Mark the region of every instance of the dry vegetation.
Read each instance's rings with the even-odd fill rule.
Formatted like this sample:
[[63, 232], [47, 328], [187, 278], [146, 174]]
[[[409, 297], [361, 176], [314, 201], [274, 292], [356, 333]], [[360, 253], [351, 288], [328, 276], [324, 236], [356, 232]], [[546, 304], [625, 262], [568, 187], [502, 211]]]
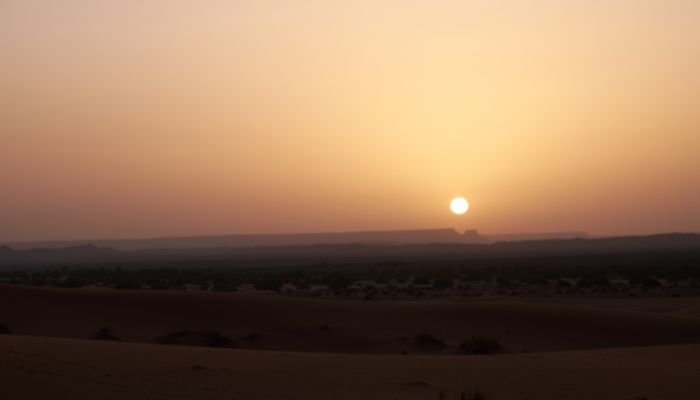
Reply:
[[640, 265], [611, 256], [571, 258], [566, 257], [503, 261], [485, 260], [480, 263], [473, 261], [450, 265], [392, 262], [369, 264], [308, 265], [299, 267], [210, 268], [205, 261], [196, 268], [182, 268], [162, 267], [53, 269], [37, 271], [17, 271], [0, 273], [0, 282], [32, 286], [73, 288], [94, 287], [125, 289], [219, 291], [228, 292], [271, 292], [293, 296], [343, 298], [370, 300], [407, 300], [454, 297], [501, 296], [616, 297], [700, 296], [700, 270], [695, 267], [695, 258], [688, 259], [680, 257]]

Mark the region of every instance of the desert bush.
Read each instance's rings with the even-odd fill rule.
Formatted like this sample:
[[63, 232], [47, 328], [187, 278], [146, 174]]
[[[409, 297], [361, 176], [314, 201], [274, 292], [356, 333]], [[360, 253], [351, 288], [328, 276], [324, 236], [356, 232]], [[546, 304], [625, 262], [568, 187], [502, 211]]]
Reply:
[[476, 390], [475, 391], [467, 392], [463, 392], [460, 396], [460, 400], [486, 400], [487, 398], [483, 392]]
[[452, 399], [457, 400], [487, 400], [487, 398], [483, 392], [476, 390], [468, 392], [462, 392], [458, 395], [452, 396], [448, 394], [444, 389], [439, 393], [438, 400], [448, 400]]
[[8, 335], [12, 333], [10, 328], [6, 325], [4, 324], [0, 324], [0, 334]]
[[115, 341], [119, 341], [120, 339], [112, 332], [110, 328], [106, 327], [103, 327], [95, 333], [92, 337], [94, 340]]
[[213, 331], [207, 331], [201, 332], [195, 331], [183, 330], [181, 331], [176, 331], [157, 339], [157, 343], [161, 344], [176, 345], [198, 346], [209, 347], [237, 347], [236, 342], [230, 338]]
[[496, 354], [504, 352], [506, 350], [497, 339], [474, 336], [471, 340], [463, 341], [460, 345], [458, 351], [461, 354]]
[[252, 342], [258, 341], [262, 339], [263, 335], [259, 333], [255, 332], [254, 332], [241, 337], [240, 336], [240, 340], [242, 340]]
[[331, 325], [328, 323], [323, 323], [325, 324], [320, 325], [318, 329], [318, 331], [325, 332], [331, 331], [332, 329]]
[[433, 348], [443, 348], [447, 346], [442, 340], [438, 339], [428, 333], [424, 333], [419, 335], [414, 338], [414, 342], [415, 346], [421, 348], [426, 349]]

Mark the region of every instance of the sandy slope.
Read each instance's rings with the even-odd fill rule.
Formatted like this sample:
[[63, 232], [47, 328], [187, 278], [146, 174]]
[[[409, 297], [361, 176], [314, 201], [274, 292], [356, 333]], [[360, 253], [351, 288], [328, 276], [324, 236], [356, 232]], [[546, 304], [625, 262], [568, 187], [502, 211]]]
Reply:
[[577, 301], [577, 304], [595, 307], [654, 313], [687, 317], [693, 317], [700, 318], [700, 298], [694, 297], [683, 297], [679, 298], [665, 297], [663, 298], [639, 298], [617, 299], [581, 300]]
[[[375, 353], [398, 354], [405, 350], [411, 353], [420, 352], [410, 339], [425, 331], [453, 346], [475, 334], [497, 338], [511, 351], [551, 351], [632, 346], [700, 343], [700, 320], [690, 311], [700, 303], [698, 299], [670, 299], [653, 303], [632, 300], [621, 302], [617, 308], [602, 302], [588, 303], [539, 301], [518, 299], [403, 302], [370, 302], [306, 299], [264, 295], [194, 292], [44, 289], [0, 285], [0, 322], [9, 325], [14, 332], [27, 335], [87, 338], [103, 326], [108, 326], [123, 340], [148, 342], [175, 330], [214, 330], [238, 340], [241, 347], [277, 350]], [[256, 341], [240, 340], [244, 335], [259, 334]]]
[[644, 398], [652, 400], [695, 399], [700, 389], [700, 345], [669, 346], [589, 351], [491, 356], [356, 355], [321, 353], [296, 353], [204, 348], [12, 336], [0, 336], [0, 373], [2, 398], [13, 399], [251, 399], [414, 399], [437, 400], [443, 391], [449, 400], [476, 388], [493, 400], [507, 399], [532, 400], [601, 399], [632, 400]]

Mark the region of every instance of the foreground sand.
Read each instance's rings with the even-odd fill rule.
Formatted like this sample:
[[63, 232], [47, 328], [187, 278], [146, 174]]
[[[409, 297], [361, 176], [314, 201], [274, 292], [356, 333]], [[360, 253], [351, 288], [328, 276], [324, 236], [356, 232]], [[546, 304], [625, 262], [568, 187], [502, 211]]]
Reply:
[[[103, 326], [108, 327], [125, 342], [154, 342], [157, 338], [177, 330], [216, 331], [237, 341], [240, 348], [282, 351], [303, 351], [388, 354], [440, 352], [453, 353], [461, 341], [476, 335], [497, 339], [511, 352], [539, 352], [700, 343], [700, 319], [696, 315], [700, 305], [699, 298], [583, 300], [527, 299], [522, 298], [445, 300], [404, 302], [372, 302], [294, 298], [271, 295], [247, 295], [232, 293], [32, 288], [0, 284], [0, 324], [7, 324], [15, 334], [88, 339]], [[441, 350], [416, 348], [413, 338], [427, 332], [449, 345]]]
[[[0, 336], [0, 399], [296, 399], [300, 400], [351, 399], [462, 400], [461, 395], [479, 390], [488, 399], [541, 400], [594, 399], [639, 400], [690, 400], [700, 398], [700, 298], [568, 300], [511, 298], [396, 302], [367, 302], [311, 299], [225, 293], [132, 291], [34, 288], [0, 285], [0, 323], [6, 323], [16, 335]], [[85, 340], [102, 326], [108, 326], [124, 341], [148, 342], [177, 329], [214, 330], [237, 340], [242, 349], [209, 348]], [[478, 356], [452, 356], [460, 340], [478, 333], [497, 339], [514, 352], [526, 349], [541, 352]], [[426, 331], [448, 343], [449, 348], [430, 351], [413, 346], [413, 336]], [[252, 341], [242, 339], [254, 332], [258, 337]], [[432, 351], [441, 355], [418, 355]]]
[[0, 335], [0, 390], [2, 398], [11, 399], [243, 399], [423, 399], [430, 400], [459, 398], [460, 393], [478, 389], [491, 400], [510, 399], [524, 400], [607, 399], [626, 400], [695, 399], [700, 391], [700, 345], [689, 345], [490, 356], [363, 355], [278, 352], [203, 348]]

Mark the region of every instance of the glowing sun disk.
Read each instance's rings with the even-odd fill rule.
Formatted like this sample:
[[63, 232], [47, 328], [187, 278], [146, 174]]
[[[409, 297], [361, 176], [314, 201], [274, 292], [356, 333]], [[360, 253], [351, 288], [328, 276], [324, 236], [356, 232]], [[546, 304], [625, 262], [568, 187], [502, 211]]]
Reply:
[[469, 204], [467, 200], [465, 198], [461, 197], [457, 197], [452, 200], [450, 204], [450, 208], [453, 213], [457, 215], [461, 215], [465, 214], [468, 210], [469, 208]]

